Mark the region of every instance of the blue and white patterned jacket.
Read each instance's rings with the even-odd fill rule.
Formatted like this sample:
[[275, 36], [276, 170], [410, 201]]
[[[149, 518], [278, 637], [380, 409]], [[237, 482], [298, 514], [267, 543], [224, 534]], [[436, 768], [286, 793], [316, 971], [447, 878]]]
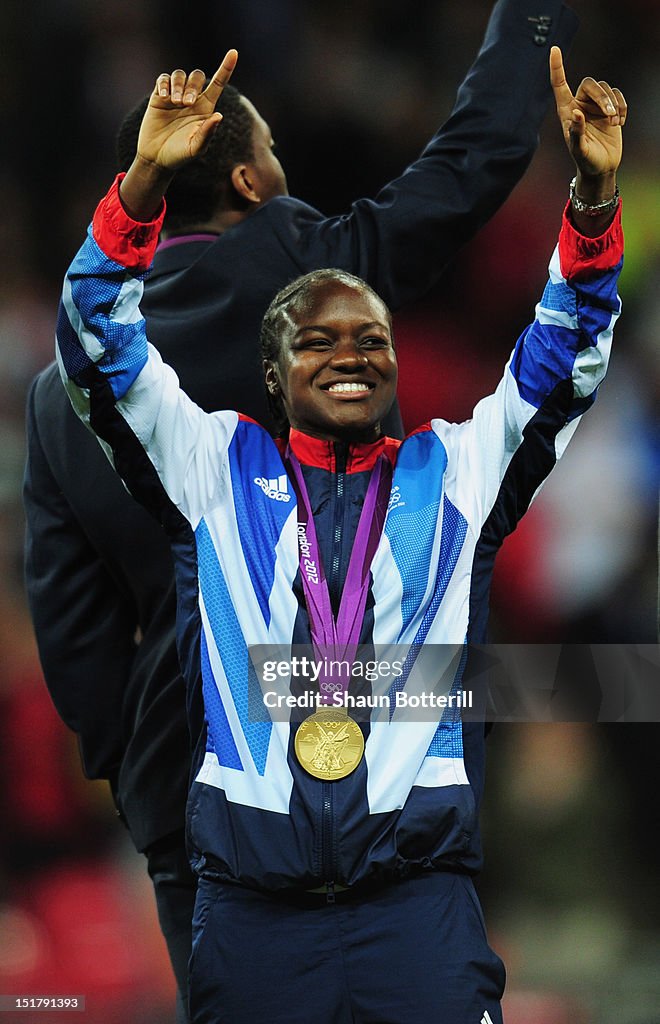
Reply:
[[[73, 406], [98, 435], [131, 492], [158, 517], [170, 535], [177, 567], [179, 656], [192, 696], [203, 693], [204, 725], [189, 802], [188, 828], [195, 867], [202, 874], [269, 890], [383, 880], [419, 870], [479, 870], [477, 810], [483, 786], [484, 728], [447, 712], [440, 720], [400, 723], [395, 716], [365, 724], [366, 754], [356, 771], [343, 780], [323, 782], [304, 773], [292, 751], [292, 727], [285, 721], [254, 721], [248, 710], [248, 647], [309, 641], [299, 573], [296, 506], [279, 447], [259, 425], [233, 412], [203, 413], [179, 388], [177, 378], [148, 343], [139, 303], [161, 223], [133, 223], [120, 205], [116, 182], [97, 210], [87, 238], [67, 273], [58, 324], [58, 359]], [[615, 286], [622, 263], [620, 214], [599, 240], [578, 235], [565, 216], [536, 320], [520, 337], [495, 393], [479, 402], [470, 421], [456, 425], [437, 418], [399, 443], [388, 439], [342, 451], [293, 431], [291, 443], [304, 468], [325, 561], [339, 525], [341, 582], [370, 468], [383, 451], [393, 464], [392, 497], [383, 533], [371, 567], [372, 579], [361, 641], [376, 644], [457, 644], [484, 639], [489, 584], [495, 554], [564, 450], [605, 373], [614, 324], [621, 309]]]

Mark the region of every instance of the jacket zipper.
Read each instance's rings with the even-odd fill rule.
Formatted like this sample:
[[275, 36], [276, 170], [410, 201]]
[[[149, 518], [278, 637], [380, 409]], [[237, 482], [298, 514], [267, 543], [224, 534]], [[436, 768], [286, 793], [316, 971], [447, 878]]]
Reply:
[[335, 873], [334, 836], [334, 812], [332, 786], [332, 782], [322, 782], [322, 818], [321, 829], [322, 851], [322, 876], [325, 880], [326, 892], [326, 901], [329, 905], [335, 903], [334, 883]]

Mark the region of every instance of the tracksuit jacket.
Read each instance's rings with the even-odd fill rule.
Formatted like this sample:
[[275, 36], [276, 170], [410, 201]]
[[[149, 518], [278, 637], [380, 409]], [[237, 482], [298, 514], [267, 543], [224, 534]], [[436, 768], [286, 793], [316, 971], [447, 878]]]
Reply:
[[[179, 655], [192, 702], [201, 689], [205, 723], [188, 804], [188, 829], [194, 867], [204, 876], [270, 891], [383, 881], [428, 870], [478, 871], [480, 863], [477, 811], [483, 787], [484, 723], [464, 723], [454, 709], [431, 721], [399, 722], [396, 715], [364, 723], [365, 755], [357, 769], [345, 779], [326, 783], [307, 774], [296, 761], [290, 722], [256, 720], [249, 712], [248, 647], [310, 641], [300, 580], [295, 495], [286, 474], [281, 447], [258, 424], [234, 412], [205, 413], [180, 390], [176, 376], [148, 343], [139, 304], [163, 216], [147, 226], [132, 221], [121, 207], [116, 182], [97, 210], [87, 238], [66, 275], [58, 322], [58, 360], [74, 407], [97, 434], [131, 492], [160, 519], [171, 539], [177, 575]], [[360, 641], [377, 645], [461, 644], [484, 640], [489, 583], [495, 554], [564, 450], [604, 375], [620, 303], [616, 291], [623, 244], [619, 211], [607, 233], [594, 240], [576, 233], [566, 212], [535, 322], [520, 336], [495, 393], [478, 403], [471, 420], [457, 425], [436, 418], [400, 442], [384, 438], [372, 445], [338, 446], [292, 431], [289, 441], [303, 467], [326, 571], [337, 600], [370, 470], [382, 452], [394, 467], [389, 510], [371, 569], [371, 583]]]

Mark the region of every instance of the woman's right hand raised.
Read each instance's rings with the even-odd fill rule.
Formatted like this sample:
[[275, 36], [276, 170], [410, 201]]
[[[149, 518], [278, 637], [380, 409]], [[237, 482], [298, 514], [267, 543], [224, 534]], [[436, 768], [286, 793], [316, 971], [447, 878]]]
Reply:
[[237, 63], [238, 55], [236, 49], [230, 49], [205, 89], [204, 84], [206, 77], [203, 71], [197, 69], [188, 74], [182, 70], [162, 74], [158, 77], [141, 125], [138, 141], [137, 152], [140, 158], [165, 170], [173, 171], [201, 153], [222, 118], [221, 114], [215, 111], [215, 106]]
[[120, 185], [121, 200], [128, 213], [137, 221], [151, 221], [161, 204], [163, 196], [176, 170], [202, 153], [223, 116], [214, 108], [237, 63], [238, 55], [236, 49], [230, 49], [205, 89], [205, 73], [198, 69], [188, 74], [182, 70], [176, 70], [169, 74], [161, 74], [157, 79], [141, 124], [138, 140], [136, 157]]

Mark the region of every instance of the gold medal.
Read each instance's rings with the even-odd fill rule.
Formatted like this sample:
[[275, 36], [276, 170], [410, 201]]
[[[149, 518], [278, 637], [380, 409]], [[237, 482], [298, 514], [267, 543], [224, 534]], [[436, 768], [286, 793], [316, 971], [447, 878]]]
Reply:
[[309, 717], [299, 726], [294, 739], [294, 748], [297, 757], [302, 767], [311, 775], [326, 782], [344, 778], [354, 771], [360, 762], [364, 752], [364, 737], [358, 724], [348, 716], [347, 712], [334, 708], [323, 708]]

